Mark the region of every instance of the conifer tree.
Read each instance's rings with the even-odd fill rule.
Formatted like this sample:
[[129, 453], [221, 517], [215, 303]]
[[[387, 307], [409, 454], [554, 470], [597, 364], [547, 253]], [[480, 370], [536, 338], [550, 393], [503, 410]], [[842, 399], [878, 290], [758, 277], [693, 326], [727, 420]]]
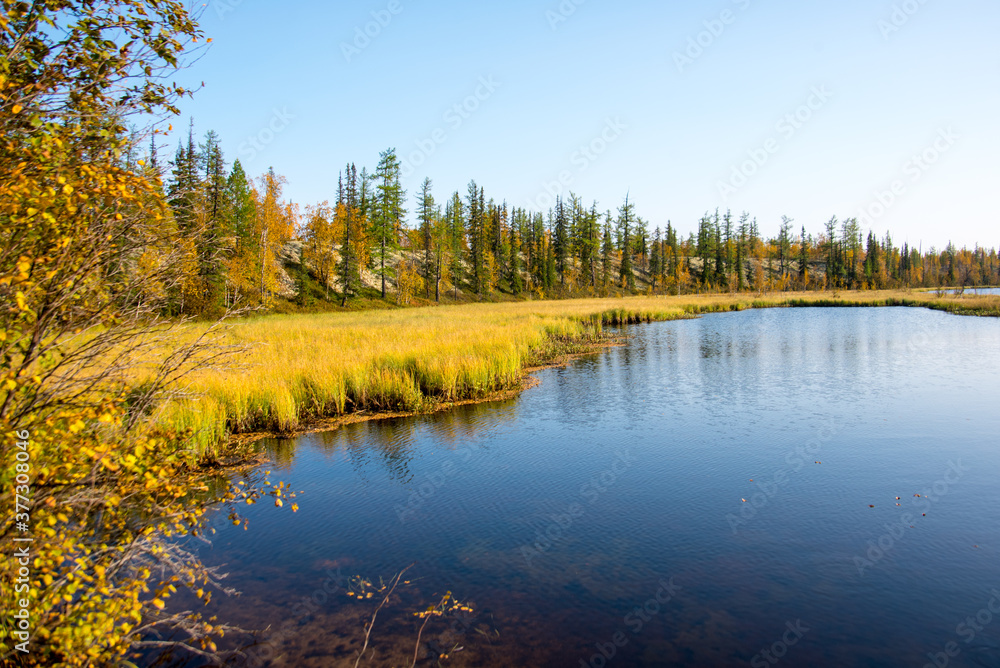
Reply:
[[635, 280], [633, 268], [632, 255], [633, 250], [632, 227], [634, 220], [634, 205], [628, 201], [630, 197], [626, 196], [625, 202], [619, 210], [619, 217], [618, 222], [622, 237], [621, 245], [622, 255], [620, 266], [620, 285], [627, 290], [635, 290]]
[[[520, 295], [524, 288], [521, 272], [520, 246], [521, 246], [518, 229], [518, 225], [512, 220], [510, 231], [509, 244], [509, 283], [512, 294], [516, 296]], [[514, 219], [518, 219], [518, 211], [514, 215]]]
[[420, 233], [424, 253], [422, 272], [425, 283], [425, 297], [429, 298], [430, 283], [435, 280], [437, 264], [433, 253], [435, 201], [432, 192], [432, 180], [426, 177], [422, 184], [417, 213], [419, 219]]
[[564, 203], [561, 197], [557, 197], [555, 213], [553, 241], [553, 252], [557, 273], [561, 287], [565, 288], [567, 265], [569, 253], [569, 237], [568, 222]]
[[469, 249], [472, 271], [472, 289], [478, 296], [482, 297], [482, 288], [483, 282], [482, 278], [485, 261], [485, 243], [483, 225], [483, 214], [481, 207], [480, 188], [473, 179], [468, 186], [467, 197], [468, 215], [466, 223]]
[[399, 238], [402, 228], [402, 223], [406, 213], [404, 208], [405, 192], [401, 185], [401, 164], [393, 147], [380, 154], [380, 160], [374, 175], [376, 186], [373, 203], [371, 236], [376, 245], [376, 255], [381, 281], [381, 297], [386, 298], [386, 277], [390, 270], [387, 265], [387, 259], [390, 253], [399, 247]]
[[608, 212], [605, 219], [602, 249], [602, 288], [607, 291], [610, 281], [614, 248], [611, 227], [611, 214]]
[[662, 246], [661, 231], [659, 227], [656, 227], [654, 232], [649, 271], [650, 277], [650, 286], [654, 294], [657, 288], [657, 282], [662, 271]]
[[339, 275], [342, 288], [342, 296], [341, 307], [345, 307], [349, 296], [356, 296], [360, 293], [361, 281], [360, 272], [365, 260], [362, 253], [367, 244], [363, 234], [367, 222], [364, 213], [365, 198], [363, 193], [366, 174], [363, 170], [360, 180], [355, 164], [349, 164], [341, 176], [338, 188], [338, 203], [335, 215], [341, 235], [341, 240]]
[[806, 231], [805, 226], [802, 225], [800, 246], [799, 269], [799, 276], [800, 282], [803, 288], [807, 287], [809, 275], [808, 267], [809, 259], [809, 242]]
[[452, 197], [447, 210], [449, 243], [451, 252], [449, 269], [454, 290], [454, 298], [458, 300], [459, 288], [460, 284], [464, 277], [463, 256], [463, 245], [465, 229], [464, 210], [463, 202], [459, 193], [455, 192]]

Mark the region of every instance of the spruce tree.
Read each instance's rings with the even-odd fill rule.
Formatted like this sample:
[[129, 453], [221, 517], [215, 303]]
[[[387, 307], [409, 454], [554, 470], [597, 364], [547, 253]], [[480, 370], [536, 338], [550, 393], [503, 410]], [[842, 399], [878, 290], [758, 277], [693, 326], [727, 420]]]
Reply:
[[654, 294], [657, 288], [657, 282], [662, 270], [662, 248], [661, 229], [657, 226], [654, 232], [652, 248], [650, 260], [649, 272], [650, 276], [650, 286]]
[[622, 238], [621, 244], [622, 254], [620, 266], [620, 285], [627, 290], [635, 290], [635, 282], [632, 256], [633, 250], [632, 225], [634, 221], [634, 205], [630, 202], [627, 194], [624, 204], [619, 210], [619, 216], [618, 223]]
[[435, 279], [436, 264], [433, 252], [434, 215], [436, 206], [432, 191], [432, 180], [426, 177], [422, 184], [420, 197], [418, 201], [418, 214], [424, 255], [422, 273], [425, 283], [425, 297], [429, 298], [430, 283]]
[[555, 213], [553, 241], [553, 252], [557, 273], [561, 287], [565, 289], [565, 283], [569, 252], [569, 236], [568, 221], [564, 203], [561, 197], [557, 197]]
[[392, 251], [399, 248], [399, 239], [406, 212], [404, 208], [405, 192], [401, 185], [401, 164], [393, 147], [380, 154], [380, 158], [374, 177], [376, 186], [373, 202], [373, 214], [371, 220], [371, 233], [376, 249], [378, 265], [381, 281], [381, 296], [385, 300], [387, 292], [386, 285], [387, 274], [391, 272], [387, 265], [387, 258]]
[[800, 282], [803, 288], [807, 287], [808, 278], [809, 244], [805, 226], [802, 226], [800, 247], [799, 270], [799, 276]]

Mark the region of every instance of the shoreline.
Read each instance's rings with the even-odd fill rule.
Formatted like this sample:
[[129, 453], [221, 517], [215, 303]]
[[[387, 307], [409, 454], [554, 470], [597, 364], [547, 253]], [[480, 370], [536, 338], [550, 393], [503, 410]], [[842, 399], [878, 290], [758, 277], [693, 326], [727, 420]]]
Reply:
[[[306, 435], [320, 433], [329, 433], [349, 425], [374, 421], [434, 415], [465, 406], [512, 400], [518, 397], [524, 392], [541, 385], [542, 381], [532, 375], [544, 370], [564, 367], [576, 359], [597, 354], [604, 350], [625, 345], [620, 337], [613, 337], [608, 341], [590, 343], [585, 351], [563, 354], [550, 362], [538, 364], [525, 368], [520, 387], [495, 392], [480, 398], [438, 403], [428, 410], [404, 412], [373, 412], [361, 411], [337, 417], [315, 419], [306, 422], [292, 432], [258, 431], [232, 435], [227, 445], [234, 449], [245, 448], [263, 440], [272, 439], [293, 439]], [[252, 456], [232, 464], [222, 463], [226, 467], [243, 465], [247, 463], [254, 464]], [[261, 453], [255, 453], [261, 456], [260, 464], [270, 461]]]
[[[621, 336], [604, 334], [604, 327], [697, 318], [706, 314], [764, 308], [897, 307], [921, 307], [962, 316], [1000, 317], [1000, 296], [951, 295], [943, 297], [924, 292], [907, 292], [825, 291], [811, 293], [725, 294], [625, 298], [606, 302], [594, 301], [587, 304], [573, 300], [526, 303], [518, 308], [525, 310], [519, 317], [542, 317], [535, 310], [549, 309], [556, 312], [550, 316], [575, 326], [575, 334], [564, 334], [548, 329], [544, 335], [546, 347], [553, 355], [546, 361], [544, 352], [541, 362], [534, 360], [519, 370], [520, 381], [515, 386], [463, 400], [438, 402], [431, 396], [424, 396], [425, 405], [413, 410], [358, 410], [334, 416], [320, 417], [303, 412], [289, 429], [253, 429], [252, 424], [245, 424], [250, 429], [227, 434], [203, 452], [207, 465], [239, 463], [257, 455], [245, 451], [261, 440], [269, 438], [292, 438], [306, 434], [334, 431], [345, 425], [378, 420], [430, 415], [457, 407], [512, 399], [539, 383], [530, 376], [540, 370], [562, 366], [579, 357], [598, 353], [605, 348], [622, 345]], [[436, 361], [433, 354], [422, 356], [414, 352], [417, 359]], [[476, 314], [474, 306], [458, 307], [467, 314]], [[322, 337], [322, 330], [311, 335]]]

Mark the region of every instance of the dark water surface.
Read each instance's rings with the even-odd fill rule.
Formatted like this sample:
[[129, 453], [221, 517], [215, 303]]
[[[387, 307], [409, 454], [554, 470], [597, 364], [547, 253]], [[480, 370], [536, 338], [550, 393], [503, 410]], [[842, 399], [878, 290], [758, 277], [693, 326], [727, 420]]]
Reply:
[[447, 591], [474, 604], [474, 613], [431, 620], [423, 634], [418, 665], [438, 665], [428, 654], [453, 649], [443, 666], [925, 666], [1000, 666], [1000, 320], [895, 309], [791, 309], [751, 311], [631, 328], [629, 344], [538, 374], [541, 384], [512, 402], [466, 407], [435, 416], [367, 423], [267, 445], [275, 460], [273, 476], [303, 491], [298, 514], [259, 505], [251, 507], [249, 532], [218, 520], [215, 544], [203, 554], [210, 563], [223, 565], [242, 596], [213, 603], [211, 613], [249, 628], [272, 627], [268, 643], [251, 651], [253, 662], [279, 666], [351, 666], [379, 597], [359, 602], [338, 589], [337, 575], [387, 579], [415, 560], [392, 603], [380, 612], [363, 665], [410, 665], [420, 621], [412, 613], [434, 603]]

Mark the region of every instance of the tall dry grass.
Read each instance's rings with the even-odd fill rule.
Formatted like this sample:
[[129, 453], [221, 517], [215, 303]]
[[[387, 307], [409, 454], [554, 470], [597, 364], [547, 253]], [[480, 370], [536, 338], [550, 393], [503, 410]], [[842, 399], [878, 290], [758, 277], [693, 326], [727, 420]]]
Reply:
[[[204, 371], [189, 378], [189, 388], [196, 398], [175, 401], [165, 407], [158, 419], [174, 428], [193, 428], [198, 444], [207, 448], [222, 444], [231, 433], [258, 431], [293, 431], [312, 419], [341, 416], [358, 412], [420, 412], [445, 403], [482, 398], [520, 386], [525, 368], [547, 360], [559, 352], [574, 352], [602, 337], [605, 326], [682, 318], [709, 312], [785, 306], [924, 306], [962, 312], [973, 310], [1000, 312], [1000, 297], [938, 297], [924, 292], [787, 293], [756, 297], [749, 295], [717, 295], [522, 302], [311, 315], [270, 315], [235, 322], [224, 333], [222, 343], [247, 347], [236, 369]], [[200, 326], [189, 326], [182, 336], [197, 336]]]

